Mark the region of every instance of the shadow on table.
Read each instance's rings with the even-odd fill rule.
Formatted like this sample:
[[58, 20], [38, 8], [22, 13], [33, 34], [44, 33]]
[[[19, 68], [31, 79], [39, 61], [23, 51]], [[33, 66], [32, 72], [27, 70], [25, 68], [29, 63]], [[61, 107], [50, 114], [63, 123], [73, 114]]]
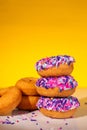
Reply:
[[75, 117], [80, 117], [87, 116], [87, 97], [84, 98], [80, 99], [79, 98], [80, 103], [80, 107], [78, 108], [76, 114], [75, 112]]
[[19, 110], [17, 109], [13, 111], [12, 114], [13, 116], [22, 115], [29, 113], [29, 111]]

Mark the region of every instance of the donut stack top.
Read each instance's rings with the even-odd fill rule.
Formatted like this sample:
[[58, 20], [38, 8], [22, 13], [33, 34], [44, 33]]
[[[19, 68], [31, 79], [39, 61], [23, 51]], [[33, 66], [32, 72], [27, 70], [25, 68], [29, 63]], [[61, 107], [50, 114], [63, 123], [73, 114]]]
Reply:
[[75, 59], [73, 57], [65, 55], [61, 55], [59, 56], [55, 56], [44, 58], [40, 60], [37, 62], [36, 63], [36, 70], [38, 71], [50, 68], [56, 66], [54, 67], [59, 67], [60, 64], [66, 64], [70, 65], [70, 63], [75, 62]]

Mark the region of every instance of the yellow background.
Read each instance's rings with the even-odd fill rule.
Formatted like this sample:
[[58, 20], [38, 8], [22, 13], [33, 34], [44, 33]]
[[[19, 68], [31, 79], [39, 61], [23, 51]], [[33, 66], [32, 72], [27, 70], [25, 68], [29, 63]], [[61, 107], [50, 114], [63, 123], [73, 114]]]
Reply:
[[15, 84], [18, 79], [25, 77], [39, 77], [35, 69], [35, 65], [36, 61], [44, 57], [65, 54], [73, 56], [76, 60], [76, 62], [74, 65], [74, 70], [72, 74], [77, 81], [78, 81], [79, 87], [87, 87], [87, 4], [86, 0], [33, 0], [0, 0], [0, 87], [7, 87]]

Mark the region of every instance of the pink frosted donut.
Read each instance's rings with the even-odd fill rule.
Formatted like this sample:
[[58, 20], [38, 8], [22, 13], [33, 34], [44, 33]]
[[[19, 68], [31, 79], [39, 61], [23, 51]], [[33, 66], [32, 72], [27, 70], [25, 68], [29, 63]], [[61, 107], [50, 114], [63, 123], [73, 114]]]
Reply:
[[52, 97], [66, 97], [72, 95], [75, 91], [77, 85], [78, 85], [74, 78], [71, 76], [60, 76], [58, 77], [47, 77], [41, 78], [37, 80], [36, 85], [37, 87], [36, 88], [38, 93], [43, 96]]
[[77, 98], [75, 97], [69, 96], [71, 97], [63, 98], [50, 98], [42, 97], [38, 100], [37, 105], [38, 109], [40, 109], [40, 110], [44, 115], [54, 118], [68, 118], [72, 116], [75, 112], [76, 110], [80, 105], [80, 104]]
[[64, 55], [58, 55], [60, 56], [55, 56], [44, 58], [40, 60], [36, 63], [36, 69], [39, 75], [43, 77], [54, 76], [69, 75], [73, 70], [73, 62], [75, 62], [74, 58], [70, 56]]

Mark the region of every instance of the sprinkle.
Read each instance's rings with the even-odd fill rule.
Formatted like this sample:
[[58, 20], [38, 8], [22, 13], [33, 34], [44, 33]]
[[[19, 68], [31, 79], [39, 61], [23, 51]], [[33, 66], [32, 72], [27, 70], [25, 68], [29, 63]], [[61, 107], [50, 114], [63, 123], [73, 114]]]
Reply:
[[8, 115], [7, 118], [10, 118]]
[[12, 123], [12, 125], [16, 123], [12, 122], [11, 125]]
[[0, 121], [1, 124], [8, 124], [12, 125], [16, 123], [6, 119], [5, 120]]
[[48, 124], [49, 122], [50, 121], [45, 122]]
[[35, 113], [36, 112], [32, 112], [33, 116]]
[[58, 130], [62, 130], [62, 127], [61, 127], [59, 128], [58, 129]]
[[65, 123], [65, 125], [68, 125], [68, 123]]
[[38, 121], [35, 119], [31, 119], [31, 121]]
[[15, 121], [18, 123], [19, 121], [20, 120]]
[[40, 130], [43, 130], [41, 127]]

